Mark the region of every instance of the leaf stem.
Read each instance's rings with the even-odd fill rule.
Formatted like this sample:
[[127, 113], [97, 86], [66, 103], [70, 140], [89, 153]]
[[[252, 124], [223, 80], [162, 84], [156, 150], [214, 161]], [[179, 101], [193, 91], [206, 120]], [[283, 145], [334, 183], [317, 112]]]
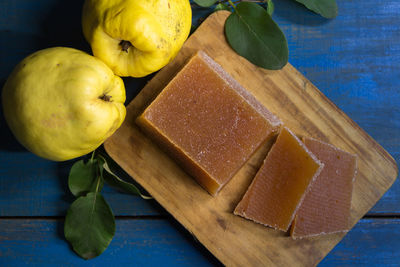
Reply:
[[[231, 1], [233, 0], [227, 0], [234, 10], [236, 11], [236, 5]], [[240, 2], [239, 0], [238, 2]]]
[[[101, 167], [99, 161], [97, 161], [96, 168], [96, 176], [98, 177], [96, 187], [95, 193], [97, 194], [99, 192], [99, 188], [101, 181], [103, 178], [102, 179]], [[93, 153], [94, 155], [94, 152]]]
[[90, 161], [93, 161], [94, 159], [95, 154], [96, 150], [95, 149], [92, 153]]
[[[96, 191], [95, 189], [96, 195], [99, 191], [99, 187], [101, 179], [101, 177], [98, 173], [98, 178], [96, 186]], [[99, 171], [98, 169], [97, 171]]]

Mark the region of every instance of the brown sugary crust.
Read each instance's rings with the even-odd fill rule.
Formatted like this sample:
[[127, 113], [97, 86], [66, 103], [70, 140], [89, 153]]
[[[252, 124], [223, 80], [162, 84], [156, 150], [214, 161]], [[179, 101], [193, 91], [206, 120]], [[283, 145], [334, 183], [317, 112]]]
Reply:
[[197, 55], [203, 58], [205, 62], [213, 68], [219, 76], [229, 84], [241, 96], [255, 109], [261, 113], [270, 123], [273, 127], [279, 128], [282, 124], [279, 118], [271, 112], [264, 106], [249, 92], [241, 85], [230, 75], [216, 62], [211, 58], [203, 51], [197, 51]]

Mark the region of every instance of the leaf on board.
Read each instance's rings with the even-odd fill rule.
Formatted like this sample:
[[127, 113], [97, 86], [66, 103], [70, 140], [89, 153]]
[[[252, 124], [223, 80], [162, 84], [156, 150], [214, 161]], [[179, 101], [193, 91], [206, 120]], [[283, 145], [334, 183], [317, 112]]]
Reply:
[[235, 10], [228, 18], [225, 24], [225, 35], [231, 47], [240, 55], [244, 57], [254, 64], [263, 68], [275, 70], [284, 67], [288, 61], [288, 47], [286, 39], [283, 33], [264, 8], [255, 3], [245, 2], [241, 2], [236, 6]]
[[336, 1], [337, 0], [294, 0], [304, 5], [309, 9], [317, 13], [326, 18], [333, 18], [337, 16], [338, 14], [338, 7]]
[[[100, 175], [99, 162], [97, 159], [91, 159], [86, 163], [82, 160], [75, 162], [71, 168], [68, 180], [68, 184], [69, 188], [73, 195], [77, 197], [85, 195], [86, 193], [95, 191], [97, 184], [97, 179]], [[101, 190], [103, 184], [100, 180], [99, 190]]]
[[194, 2], [198, 5], [202, 7], [209, 7], [215, 4], [218, 0], [194, 0]]
[[140, 196], [144, 199], [151, 199], [153, 198], [142, 194], [138, 188], [134, 185], [125, 181], [120, 178], [115, 174], [112, 172], [108, 164], [104, 158], [100, 156], [103, 164], [102, 166], [104, 170], [102, 174], [104, 179], [109, 185], [126, 193], [127, 193]]
[[65, 237], [70, 243], [77, 254], [85, 259], [90, 259], [99, 255], [107, 248], [115, 233], [115, 220], [111, 209], [99, 192], [89, 192], [86, 196], [82, 196], [75, 200], [70, 207], [65, 218], [64, 233]]

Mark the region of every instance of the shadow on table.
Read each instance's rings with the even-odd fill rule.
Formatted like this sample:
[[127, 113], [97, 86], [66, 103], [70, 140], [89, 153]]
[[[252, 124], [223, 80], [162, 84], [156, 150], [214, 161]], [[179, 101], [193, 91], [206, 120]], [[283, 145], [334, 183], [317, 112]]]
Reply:
[[57, 1], [47, 12], [42, 20], [40, 25], [41, 29], [41, 38], [38, 38], [35, 46], [41, 49], [50, 47], [61, 46], [75, 48], [86, 52], [91, 53], [90, 47], [83, 35], [81, 24], [81, 17], [83, 4], [83, 0], [78, 1]]
[[[0, 135], [0, 150], [11, 151], [16, 152], [20, 151], [22, 152], [26, 152], [26, 149], [21, 145], [19, 143], [13, 135], [6, 122], [3, 112], [2, 101], [0, 101], [0, 130], [1, 128]], [[5, 81], [6, 80], [1, 80], [0, 83], [1, 88], [3, 88]]]
[[70, 192], [68, 186], [68, 177], [69, 171], [73, 163], [72, 161], [66, 161], [64, 162], [58, 162], [57, 165], [57, 172], [60, 189], [61, 190], [59, 191], [64, 193], [60, 194], [60, 197], [63, 203], [67, 203], [63, 210], [59, 211], [62, 218], [62, 220], [58, 221], [57, 222], [57, 236], [62, 240], [63, 240], [68, 243], [69, 246], [72, 251], [72, 248], [66, 240], [65, 238], [64, 231], [64, 226], [65, 216], [70, 205], [74, 201], [74, 197]]
[[[70, 170], [74, 162], [78, 160], [79, 159], [75, 159], [73, 160], [64, 161], [60, 162], [57, 162], [57, 171], [56, 171], [59, 181], [59, 185], [60, 189], [63, 193], [61, 196], [62, 201], [68, 203], [69, 206], [75, 199], [75, 198], [70, 191], [68, 185], [68, 178]], [[66, 214], [67, 209], [66, 207], [64, 211], [62, 214]]]
[[69, 246], [72, 251], [72, 248], [68, 242], [66, 241], [64, 233], [64, 226], [65, 216], [69, 207], [75, 199], [75, 198], [70, 191], [68, 187], [68, 177], [70, 169], [74, 161], [72, 160], [68, 160], [70, 161], [58, 162], [57, 165], [57, 172], [59, 184], [61, 192], [63, 192], [60, 196], [61, 199], [63, 203], [66, 203], [66, 205], [60, 213], [63, 220], [57, 221], [57, 234], [60, 239], [63, 240], [68, 243]]
[[209, 260], [210, 264], [212, 264], [212, 266], [224, 266], [211, 252], [207, 250], [207, 249], [203, 244], [198, 241], [194, 235], [190, 234], [190, 232], [185, 229], [177, 220], [171, 217], [169, 221], [174, 228], [180, 233], [183, 238], [193, 245], [205, 258]]
[[[0, 30], [0, 74], [2, 79], [7, 77], [17, 63], [30, 54], [41, 49], [57, 46], [66, 46], [90, 52], [90, 47], [84, 38], [81, 27], [81, 13], [83, 1], [57, 1], [54, 5], [40, 11], [34, 10], [37, 21], [34, 25], [26, 25], [32, 22], [27, 19], [21, 18], [21, 25], [10, 25], [8, 29], [4, 29]], [[21, 31], [20, 27], [26, 26], [26, 30]]]
[[151, 79], [155, 74], [151, 74], [147, 76], [140, 78], [124, 77], [123, 79], [126, 91], [126, 98], [125, 105], [128, 105], [137, 95]]

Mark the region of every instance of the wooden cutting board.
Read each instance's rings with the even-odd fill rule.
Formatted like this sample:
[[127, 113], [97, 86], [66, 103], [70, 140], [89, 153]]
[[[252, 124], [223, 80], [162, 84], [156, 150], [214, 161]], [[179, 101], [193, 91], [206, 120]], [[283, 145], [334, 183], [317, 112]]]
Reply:
[[263, 147], [254, 156], [225, 187], [216, 197], [212, 197], [138, 129], [133, 121], [157, 95], [180, 69], [188, 58], [198, 50], [203, 50], [216, 61], [241, 84], [297, 134], [318, 138], [358, 155], [358, 173], [354, 187], [351, 212], [352, 226], [370, 209], [392, 184], [397, 176], [397, 166], [392, 157], [354, 122], [332, 103], [312, 84], [290, 64], [278, 71], [269, 71], [256, 67], [235, 53], [226, 42], [224, 35], [224, 23], [230, 12], [221, 11], [211, 15], [187, 41], [177, 57], [157, 74], [128, 106], [126, 120], [118, 131], [105, 142], [105, 149], [114, 160], [134, 179], [140, 184], [171, 214], [226, 266], [260, 266], [264, 265], [291, 266], [311, 266], [319, 263], [343, 237], [343, 233], [308, 239], [294, 241], [285, 233], [262, 226], [232, 214], [267, 152], [268, 146]]

